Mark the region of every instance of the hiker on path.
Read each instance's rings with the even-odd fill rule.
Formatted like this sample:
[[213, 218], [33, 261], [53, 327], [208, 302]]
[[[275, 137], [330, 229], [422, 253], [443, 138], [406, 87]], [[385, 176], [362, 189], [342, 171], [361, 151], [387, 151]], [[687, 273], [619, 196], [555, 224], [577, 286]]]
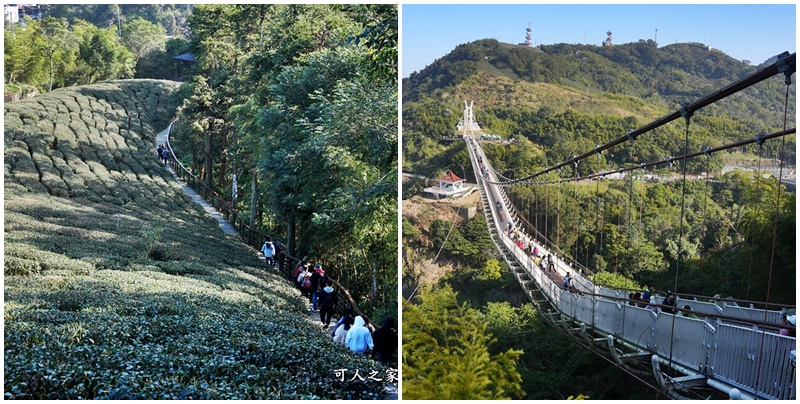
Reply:
[[261, 250], [265, 257], [266, 264], [270, 266], [270, 267], [274, 267], [274, 259], [273, 259], [275, 252], [275, 248], [270, 240], [266, 240]]
[[372, 349], [373, 349], [374, 345], [371, 333], [365, 326], [365, 320], [360, 316], [356, 316], [353, 325], [348, 332], [346, 338], [345, 343], [351, 351], [359, 354], [363, 354]]
[[343, 315], [342, 316], [337, 322], [332, 329], [330, 333], [332, 337], [335, 336], [335, 333], [339, 326], [343, 324], [346, 320], [346, 316], [350, 318], [352, 325], [353, 315], [353, 310], [351, 306], [347, 305], [346, 305], [343, 311]]
[[164, 147], [161, 152], [161, 154], [160, 156], [164, 163], [165, 166], [167, 163], [167, 161], [170, 155], [170, 152], [168, 148], [166, 147]]
[[398, 336], [395, 324], [395, 319], [392, 317], [387, 317], [384, 321], [383, 326], [373, 333], [374, 348], [373, 353], [375, 359], [386, 365], [392, 358], [398, 347]]
[[337, 302], [337, 295], [335, 290], [332, 286], [332, 282], [330, 279], [326, 279], [325, 286], [320, 293], [319, 301], [320, 313], [320, 319], [323, 325], [323, 329], [328, 329], [335, 306]]
[[342, 317], [343, 323], [339, 326], [335, 328], [334, 336], [333, 337], [334, 341], [338, 342], [345, 345], [347, 335], [349, 331], [354, 323], [354, 318], [350, 315], [346, 315]]
[[318, 304], [318, 296], [320, 295], [320, 291], [321, 285], [325, 285], [326, 276], [321, 264], [315, 264], [315, 271], [311, 275], [310, 282], [311, 280], [311, 302], [310, 300], [311, 308], [308, 310], [312, 312], [317, 312]]
[[312, 294], [312, 284], [311, 280], [312, 274], [308, 269], [308, 264], [298, 267], [303, 269], [296, 279], [299, 285], [300, 290], [304, 297], [310, 298]]

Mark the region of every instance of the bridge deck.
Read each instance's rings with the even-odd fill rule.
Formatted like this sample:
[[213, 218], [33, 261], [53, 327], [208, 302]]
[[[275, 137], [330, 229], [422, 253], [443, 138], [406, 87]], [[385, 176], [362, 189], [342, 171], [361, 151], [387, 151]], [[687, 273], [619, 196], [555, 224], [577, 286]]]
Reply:
[[[493, 240], [532, 300], [537, 301], [523, 276], [534, 281], [537, 296], [542, 296], [564, 321], [558, 320], [560, 324], [573, 323], [568, 329], [579, 330], [588, 341], [608, 341], [610, 354], [622, 368], [628, 358], [651, 358], [653, 376], [664, 391], [674, 397], [685, 397], [694, 388], [715, 388], [733, 396], [739, 394], [745, 398], [776, 399], [794, 399], [796, 378], [794, 357], [796, 350], [796, 339], [768, 331], [766, 327], [748, 326], [723, 322], [717, 317], [730, 312], [745, 321], [762, 318], [777, 319], [781, 312], [697, 302], [691, 303], [709, 316], [699, 319], [624, 304], [628, 293], [594, 285], [580, 270], [575, 270], [553, 253], [555, 272], [543, 271], [504, 231], [515, 219], [507, 197], [501, 188], [491, 183], [497, 181], [490, 164], [478, 142], [470, 137], [465, 137], [475, 173], [482, 195], [487, 221]], [[569, 271], [573, 277], [573, 284], [579, 293], [572, 293], [562, 288], [562, 279]], [[523, 234], [522, 236], [547, 255], [548, 249]], [[626, 358], [620, 357], [617, 343], [630, 351]], [[591, 339], [586, 334], [587, 330], [594, 334]]]

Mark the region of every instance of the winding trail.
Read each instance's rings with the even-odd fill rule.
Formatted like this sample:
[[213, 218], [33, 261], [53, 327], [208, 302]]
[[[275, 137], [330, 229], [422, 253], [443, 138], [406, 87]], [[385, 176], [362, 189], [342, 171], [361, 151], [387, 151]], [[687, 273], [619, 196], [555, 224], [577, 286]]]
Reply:
[[[239, 233], [231, 224], [193, 189], [186, 184], [176, 173], [171, 165], [167, 164], [166, 167], [183, 189], [192, 199], [195, 202], [201, 206], [203, 210], [216, 219], [220, 227], [226, 235], [234, 235], [238, 237]], [[386, 383], [385, 389], [388, 400], [398, 400], [398, 387], [391, 383]], [[318, 309], [316, 312], [305, 311], [308, 315], [307, 320], [317, 325], [322, 329], [322, 323]], [[167, 139], [169, 127], [156, 135], [155, 142], [155, 147], [167, 143]], [[261, 260], [265, 262], [264, 254], [259, 251], [258, 255]], [[340, 319], [334, 317], [331, 322], [334, 324]], [[328, 334], [330, 333], [330, 329], [322, 331]]]
[[[187, 194], [191, 197], [193, 201], [200, 205], [207, 213], [216, 219], [220, 227], [226, 235], [238, 235], [237, 230], [218, 212], [195, 191], [179, 178], [172, 167], [168, 163], [166, 167]], [[166, 144], [169, 127], [156, 135], [155, 144], [156, 149], [160, 144]]]

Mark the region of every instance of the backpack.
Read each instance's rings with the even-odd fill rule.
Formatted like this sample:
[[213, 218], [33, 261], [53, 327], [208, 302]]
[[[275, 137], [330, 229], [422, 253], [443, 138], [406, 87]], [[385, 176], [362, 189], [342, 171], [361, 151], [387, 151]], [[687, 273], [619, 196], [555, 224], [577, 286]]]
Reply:
[[307, 289], [311, 289], [312, 287], [312, 285], [310, 277], [311, 277], [310, 274], [304, 273], [301, 285], [302, 288]]

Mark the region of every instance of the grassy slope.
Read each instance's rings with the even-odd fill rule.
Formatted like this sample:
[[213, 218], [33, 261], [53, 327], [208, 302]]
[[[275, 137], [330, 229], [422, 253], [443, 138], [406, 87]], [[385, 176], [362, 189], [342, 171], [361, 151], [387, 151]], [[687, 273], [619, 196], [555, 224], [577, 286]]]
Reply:
[[515, 80], [509, 77], [481, 72], [450, 89], [436, 90], [437, 95], [448, 104], [460, 104], [463, 110], [463, 100], [474, 100], [476, 109], [488, 110], [516, 106], [536, 110], [545, 106], [551, 108], [556, 113], [562, 113], [568, 109], [580, 111], [585, 114], [619, 116], [623, 117], [634, 116], [644, 121], [656, 118], [667, 112], [667, 108], [659, 109], [635, 97], [606, 93], [588, 92], [565, 86], [546, 83], [537, 83]]
[[253, 250], [222, 232], [213, 220], [195, 205], [158, 163], [153, 145], [155, 133], [165, 127], [169, 118], [168, 95], [176, 86], [171, 82], [132, 79], [57, 90], [53, 93], [5, 105], [5, 224], [4, 389], [6, 398], [277, 398], [281, 397], [366, 398], [383, 390], [380, 382], [339, 380], [333, 371], [341, 368], [385, 371], [377, 363], [353, 356], [304, 318], [305, 301], [289, 283], [263, 269]]

